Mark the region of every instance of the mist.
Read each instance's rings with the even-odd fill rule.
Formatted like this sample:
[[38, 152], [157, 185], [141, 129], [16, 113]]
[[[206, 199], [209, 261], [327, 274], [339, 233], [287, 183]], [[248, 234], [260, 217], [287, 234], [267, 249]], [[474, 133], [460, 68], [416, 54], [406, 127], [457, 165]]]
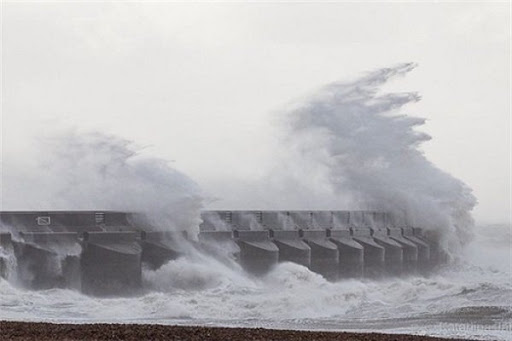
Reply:
[[194, 181], [184, 174], [171, 167], [170, 162], [144, 154], [143, 149], [134, 142], [102, 132], [89, 132], [73, 128], [48, 130], [45, 134], [27, 137], [29, 148], [25, 154], [7, 155], [2, 159], [2, 210], [33, 210], [40, 211], [63, 210], [108, 210], [134, 212], [144, 215], [148, 218], [147, 224], [170, 230], [186, 230], [197, 235], [200, 221], [199, 214], [203, 204], [201, 190]]
[[[479, 222], [510, 222], [510, 18], [507, 3], [365, 3], [251, 4], [103, 3], [9, 3], [3, 5], [2, 58], [2, 154], [27, 154], [33, 143], [25, 137], [51, 134], [54, 126], [77, 127], [81, 130], [101, 132], [135, 142], [147, 148], [143, 154], [173, 161], [172, 167], [193, 178], [210, 196], [226, 198], [229, 191], [223, 189], [225, 178], [244, 181], [264, 176], [288, 151], [280, 152], [282, 130], [274, 130], [275, 111], [289, 111], [286, 103], [333, 82], [359, 79], [361, 72], [390, 67], [402, 61], [418, 62], [420, 66], [403, 79], [386, 83], [386, 88], [393, 91], [418, 91], [423, 99], [411, 106], [412, 113], [427, 120], [418, 130], [434, 137], [420, 148], [433, 164], [469, 185], [479, 202], [473, 213]], [[313, 195], [311, 204], [321, 200]], [[334, 206], [348, 206], [349, 201]], [[267, 199], [263, 192], [259, 201]]]
[[147, 154], [144, 149], [132, 141], [101, 132], [93, 132], [71, 127], [57, 129], [45, 127], [44, 134], [25, 136], [28, 146], [26, 153], [8, 154], [3, 160], [2, 209], [35, 210], [117, 210], [141, 212], [152, 218], [152, 225], [163, 225], [170, 229], [198, 232], [199, 212], [202, 207], [232, 209], [309, 210], [373, 210], [391, 212], [399, 226], [416, 226], [436, 231], [441, 235], [444, 248], [456, 254], [471, 237], [474, 223], [471, 213], [477, 201], [466, 184], [435, 166], [420, 149], [423, 142], [430, 140], [430, 136], [420, 130], [426, 119], [407, 114], [422, 97], [414, 92], [386, 92], [382, 88], [393, 79], [403, 77], [415, 69], [415, 63], [405, 63], [368, 72], [355, 80], [330, 83], [277, 111], [271, 121], [279, 144], [271, 158], [275, 162], [259, 170], [263, 175], [256, 179], [236, 179], [227, 168], [218, 192], [205, 192], [188, 176], [172, 167], [170, 162]]
[[276, 114], [274, 122], [278, 130], [279, 148], [274, 151], [273, 157], [275, 161], [257, 181], [241, 181], [226, 179], [228, 191], [223, 190], [217, 201], [210, 203], [214, 208], [304, 210], [312, 209], [323, 210], [335, 209], [374, 210], [393, 213], [397, 225], [419, 226], [442, 233], [446, 250], [457, 253], [461, 246], [470, 240], [474, 223], [471, 213], [477, 202], [470, 187], [460, 180], [440, 169], [428, 160], [421, 148], [423, 142], [430, 140], [430, 136], [421, 130], [426, 119], [407, 114], [421, 98], [418, 93], [411, 92], [389, 93], [381, 90], [387, 83], [396, 78], [404, 77], [417, 66], [413, 63], [406, 63], [387, 68], [371, 71], [353, 81], [340, 81], [325, 86], [298, 100]]

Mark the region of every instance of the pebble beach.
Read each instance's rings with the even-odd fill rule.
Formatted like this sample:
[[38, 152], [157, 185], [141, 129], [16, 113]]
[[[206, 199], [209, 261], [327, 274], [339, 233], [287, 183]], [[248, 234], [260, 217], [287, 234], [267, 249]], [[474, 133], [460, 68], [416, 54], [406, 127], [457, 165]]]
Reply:
[[144, 324], [62, 324], [2, 321], [0, 321], [0, 340], [7, 340], [26, 341], [30, 340], [45, 341], [50, 341], [64, 340], [68, 341], [81, 340], [120, 340], [133, 341], [137, 340], [198, 341], [210, 340], [215, 341], [266, 341], [270, 340], [295, 341], [416, 341], [424, 340], [429, 341], [456, 340], [423, 336], [368, 333], [328, 332], [314, 331], [280, 330], [257, 328], [232, 328], [188, 326], [175, 326]]

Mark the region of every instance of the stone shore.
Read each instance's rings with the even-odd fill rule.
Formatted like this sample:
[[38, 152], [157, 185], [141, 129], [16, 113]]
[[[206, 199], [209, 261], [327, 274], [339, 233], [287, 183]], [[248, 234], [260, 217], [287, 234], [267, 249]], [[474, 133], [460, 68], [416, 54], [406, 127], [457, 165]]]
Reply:
[[439, 341], [447, 339], [433, 337], [406, 335], [397, 335], [370, 333], [327, 332], [311, 331], [277, 330], [258, 328], [236, 328], [181, 326], [175, 326], [144, 324], [60, 324], [0, 321], [0, 340], [10, 340], [23, 341], [27, 340], [50, 341], [64, 340], [68, 341], [81, 340], [122, 340], [133, 341], [137, 340], [200, 341], [210, 340], [215, 341], [279, 341], [328, 341], [418, 341], [422, 340], [431, 341]]

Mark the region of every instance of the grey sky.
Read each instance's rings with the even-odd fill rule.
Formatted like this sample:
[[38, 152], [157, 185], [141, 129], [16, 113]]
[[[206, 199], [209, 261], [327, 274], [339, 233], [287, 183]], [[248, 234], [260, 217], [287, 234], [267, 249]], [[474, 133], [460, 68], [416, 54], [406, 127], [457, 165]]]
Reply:
[[215, 192], [220, 179], [257, 177], [273, 160], [272, 150], [276, 143], [275, 114], [294, 100], [329, 82], [357, 77], [363, 72], [404, 62], [417, 62], [420, 66], [406, 78], [391, 84], [389, 90], [419, 91], [424, 100], [408, 109], [412, 113], [429, 119], [423, 129], [434, 138], [422, 147], [431, 161], [471, 186], [480, 203], [475, 212], [476, 219], [487, 221], [504, 221], [510, 218], [510, 3], [426, 3], [192, 3], [124, 3], [72, 2], [24, 3], [2, 2], [2, 123], [3, 153], [24, 153], [29, 146], [21, 138], [52, 125], [104, 130], [149, 146], [150, 153], [176, 161], [175, 166], [191, 176], [207, 191]]

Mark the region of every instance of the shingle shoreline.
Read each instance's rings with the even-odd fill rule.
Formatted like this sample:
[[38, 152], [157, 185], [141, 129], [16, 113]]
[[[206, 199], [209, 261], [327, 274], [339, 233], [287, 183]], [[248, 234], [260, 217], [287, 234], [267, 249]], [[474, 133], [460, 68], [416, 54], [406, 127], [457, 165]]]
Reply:
[[79, 340], [134, 340], [201, 341], [209, 340], [216, 341], [268, 341], [286, 340], [301, 341], [325, 341], [329, 340], [344, 341], [418, 341], [422, 340], [435, 341], [448, 340], [443, 338], [407, 335], [397, 335], [370, 333], [327, 332], [317, 331], [278, 330], [258, 328], [234, 328], [212, 327], [155, 325], [151, 324], [64, 324], [0, 321], [0, 340], [32, 340], [45, 341], [64, 340], [68, 341]]

